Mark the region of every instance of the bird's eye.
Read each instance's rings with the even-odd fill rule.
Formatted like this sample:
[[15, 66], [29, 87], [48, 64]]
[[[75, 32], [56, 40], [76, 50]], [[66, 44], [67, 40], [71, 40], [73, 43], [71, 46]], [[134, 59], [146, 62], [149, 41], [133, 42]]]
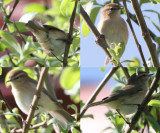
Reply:
[[114, 8], [110, 8], [110, 10], [114, 10]]
[[20, 78], [18, 77], [13, 78], [16, 80]]

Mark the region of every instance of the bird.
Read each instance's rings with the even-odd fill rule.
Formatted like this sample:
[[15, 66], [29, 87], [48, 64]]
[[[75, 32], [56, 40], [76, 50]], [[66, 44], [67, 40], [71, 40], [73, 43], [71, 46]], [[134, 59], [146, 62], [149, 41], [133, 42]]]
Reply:
[[[12, 89], [12, 93], [16, 102], [16, 103], [20, 109], [23, 113], [28, 114], [29, 112], [30, 106], [32, 102], [32, 100], [36, 92], [37, 81], [29, 77], [27, 73], [21, 70], [14, 70], [9, 74], [9, 78], [8, 82], [10, 82]], [[44, 89], [42, 90], [38, 104], [38, 108], [35, 112], [35, 114], [37, 114], [45, 112], [49, 113], [52, 117], [56, 119], [59, 124], [60, 124], [62, 128], [66, 130], [68, 126], [69, 125], [75, 121], [74, 117], [71, 116], [68, 112], [64, 110], [60, 103], [52, 97], [50, 93], [48, 93], [46, 89], [42, 88]]]
[[29, 22], [25, 24], [25, 27], [30, 30], [37, 39], [40, 45], [44, 51], [46, 55], [52, 57], [56, 57], [61, 55], [64, 54], [66, 44], [68, 41], [68, 34], [64, 32], [64, 31], [57, 28], [53, 26], [47, 25], [43, 25], [36, 21], [30, 21], [32, 20], [28, 21]]
[[[121, 12], [122, 6], [116, 3], [112, 3], [105, 5], [102, 10], [100, 14], [100, 19], [98, 23], [97, 28], [100, 33], [101, 34], [105, 36], [106, 43], [108, 44], [108, 48], [113, 49], [115, 48], [115, 42], [118, 46], [119, 43], [124, 43], [126, 46], [128, 39], [129, 35], [127, 25], [123, 18], [121, 16]], [[106, 64], [108, 64], [109, 60], [107, 57]], [[124, 52], [125, 47], [122, 51]]]
[[112, 93], [111, 94], [110, 96], [105, 98], [100, 101], [89, 104], [88, 104], [87, 108], [93, 107], [94, 106], [103, 105], [111, 108], [116, 110], [117, 112], [121, 114], [128, 115], [136, 112], [138, 108], [142, 102], [147, 92], [147, 83], [149, 79], [152, 74], [149, 74], [145, 72], [141, 71], [139, 71], [136, 75], [136, 73], [131, 76], [128, 80], [126, 86], [121, 88], [118, 90]]

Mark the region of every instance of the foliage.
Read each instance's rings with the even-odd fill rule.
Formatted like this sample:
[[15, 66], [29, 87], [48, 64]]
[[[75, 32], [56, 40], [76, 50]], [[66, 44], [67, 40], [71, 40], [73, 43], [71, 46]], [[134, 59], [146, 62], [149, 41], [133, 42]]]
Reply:
[[[7, 7], [11, 7], [8, 4], [14, 0], [5, 0], [5, 3], [1, 3], [1, 11], [5, 14], [4, 17], [4, 21], [7, 25], [9, 31], [3, 30], [0, 31], [0, 37], [2, 38], [0, 41], [0, 52], [4, 52], [7, 48], [8, 49], [12, 52], [9, 57], [8, 55], [4, 55], [0, 60], [0, 66], [5, 67], [11, 66], [12, 67], [16, 65], [17, 66], [24, 66], [27, 61], [31, 61], [31, 60], [37, 63], [37, 66], [54, 67], [58, 67], [62, 66], [62, 62], [60, 62], [57, 58], [53, 57], [49, 57], [45, 55], [42, 49], [33, 36], [29, 35], [28, 37], [25, 32], [29, 30], [27, 29], [26, 29], [24, 25], [30, 20], [34, 19], [38, 19], [44, 23], [48, 25], [51, 25], [56, 27], [67, 32], [68, 32], [69, 23], [70, 19], [74, 6], [75, 1], [71, 0], [63, 0], [62, 2], [58, 0], [52, 0], [51, 4], [51, 8], [44, 4], [47, 4], [45, 3], [31, 3], [25, 6], [24, 13], [22, 17], [20, 18], [18, 22], [13, 22], [9, 20], [7, 16], [10, 12], [7, 12]], [[80, 46], [80, 34], [79, 30], [74, 29], [73, 32], [73, 39], [69, 53], [68, 65], [71, 66], [79, 66], [80, 57], [80, 53], [76, 50], [78, 50]], [[63, 60], [63, 55], [57, 57], [61, 60]], [[76, 20], [79, 16], [77, 15], [79, 14], [77, 9], [76, 16]]]

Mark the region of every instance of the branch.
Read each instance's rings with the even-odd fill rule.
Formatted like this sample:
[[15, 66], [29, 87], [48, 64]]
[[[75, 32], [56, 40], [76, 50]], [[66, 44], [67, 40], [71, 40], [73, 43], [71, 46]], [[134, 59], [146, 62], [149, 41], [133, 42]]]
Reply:
[[[3, 95], [0, 89], [0, 94], [1, 98], [4, 102], [6, 107], [8, 108], [11, 113], [15, 113], [12, 111], [12, 109]], [[22, 124], [18, 118], [14, 115], [13, 116], [14, 118], [17, 122], [22, 129]]]
[[154, 67], [159, 67], [159, 62], [158, 57], [156, 53], [156, 48], [155, 43], [154, 45], [151, 39], [151, 36], [150, 35], [146, 24], [141, 10], [137, 0], [131, 0], [131, 3], [135, 12], [136, 16], [137, 19], [141, 29], [142, 33], [142, 35], [145, 41], [151, 56], [151, 59]]
[[78, 0], [76, 0], [75, 3], [75, 5], [70, 19], [70, 23], [68, 37], [68, 42], [66, 42], [65, 50], [64, 54], [63, 63], [63, 67], [66, 67], [68, 63], [67, 61], [69, 52], [70, 46], [72, 43], [72, 39], [73, 29], [74, 21], [76, 13], [77, 3], [78, 5]]
[[85, 21], [92, 32], [96, 39], [96, 43], [103, 49], [105, 53], [109, 58], [111, 61], [111, 56], [107, 49], [108, 48], [109, 48], [107, 43], [106, 43], [104, 35], [102, 38], [101, 35], [93, 23], [90, 18], [81, 5], [80, 6], [80, 14]]
[[[13, 12], [18, 4], [20, 0], [16, 0], [13, 6], [12, 10], [8, 16], [6, 16], [9, 20], [10, 18], [13, 13]], [[7, 24], [6, 22], [5, 22], [2, 27], [1, 30], [4, 30]]]
[[[97, 29], [93, 23], [90, 18], [81, 5], [80, 6], [80, 13], [82, 17], [85, 21], [92, 32], [96, 39], [96, 43], [103, 49], [105, 53], [108, 57], [110, 60], [110, 62], [112, 58], [110, 54], [107, 49], [108, 47], [109, 49], [107, 42], [106, 44], [105, 36], [102, 36]], [[124, 68], [121, 63], [119, 63], [121, 68], [122, 68], [123, 71], [127, 79], [129, 78], [129, 75], [127, 69], [124, 69]]]
[[[134, 15], [132, 13], [128, 12], [129, 14], [129, 16], [132, 20], [133, 21], [138, 25], [140, 24], [138, 22], [137, 19], [134, 19]], [[148, 28], [148, 30], [150, 34], [150, 35], [155, 42], [156, 40], [155, 39], [156, 35]]]
[[117, 71], [118, 67], [113, 67], [110, 71], [104, 78], [95, 90], [90, 98], [86, 103], [81, 110], [80, 114], [80, 118], [83, 116], [87, 109], [87, 105], [91, 103], [95, 100], [96, 97], [102, 89], [106, 84], [113, 74]]
[[7, 54], [9, 57], [9, 59], [11, 63], [13, 66], [13, 67], [17, 67], [17, 65], [13, 62], [12, 57], [11, 57], [9, 52], [7, 48], [6, 50]]
[[145, 59], [141, 46], [138, 41], [136, 37], [136, 35], [134, 31], [133, 27], [130, 20], [129, 13], [128, 8], [127, 10], [126, 0], [123, 0], [124, 7], [127, 15], [127, 21], [131, 30], [133, 36], [136, 43], [138, 49], [143, 62], [143, 66], [145, 67], [148, 72], [149, 70], [147, 66], [147, 64], [145, 60]]
[[41, 91], [43, 87], [43, 83], [47, 75], [48, 71], [49, 68], [42, 67], [42, 72], [41, 70], [40, 78], [38, 82], [36, 90], [36, 94], [34, 95], [32, 103], [31, 102], [31, 107], [28, 114], [27, 118], [23, 125], [22, 133], [28, 133], [29, 127], [29, 126], [34, 115], [35, 110], [37, 106], [39, 98], [40, 98]]
[[145, 108], [151, 99], [151, 97], [154, 91], [157, 89], [159, 80], [160, 80], [160, 68], [157, 68], [157, 72], [155, 77], [150, 86], [149, 92], [148, 92], [141, 105], [139, 109], [138, 109], [131, 122], [130, 127], [127, 131], [126, 133], [131, 133], [132, 130], [139, 119], [142, 112]]

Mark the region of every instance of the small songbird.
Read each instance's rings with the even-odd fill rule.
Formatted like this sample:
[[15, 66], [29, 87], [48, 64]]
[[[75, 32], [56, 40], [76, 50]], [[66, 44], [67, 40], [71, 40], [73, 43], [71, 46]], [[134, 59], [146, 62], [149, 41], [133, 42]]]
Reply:
[[104, 35], [109, 48], [112, 49], [116, 48], [115, 47], [114, 43], [118, 44], [119, 43], [124, 43], [126, 46], [128, 39], [128, 30], [127, 26], [125, 22], [121, 16], [121, 8], [122, 8], [119, 4], [115, 3], [111, 3], [104, 6], [101, 12], [100, 20], [98, 24], [97, 29], [98, 29], [100, 33]]
[[[30, 106], [32, 102], [34, 95], [36, 92], [37, 81], [34, 80], [29, 77], [27, 73], [21, 70], [15, 70], [10, 73], [8, 82], [10, 82], [12, 87], [12, 93], [15, 99], [16, 103], [23, 113], [28, 114], [29, 112]], [[38, 108], [35, 113], [37, 114], [40, 113], [46, 112], [50, 114], [53, 118], [55, 118], [62, 127], [64, 129], [66, 129], [69, 124], [73, 123], [75, 119], [67, 112], [66, 112], [60, 104], [60, 103], [53, 99], [50, 93], [47, 92], [46, 89], [43, 89], [41, 93], [40, 98], [38, 104]]]
[[140, 71], [142, 72], [138, 72], [138, 76], [136, 73], [134, 74], [129, 78], [127, 83], [126, 86], [114, 92], [108, 97], [105, 98], [98, 102], [92, 103], [87, 106], [87, 108], [94, 106], [100, 105], [104, 105], [113, 109], [115, 109], [119, 112], [125, 115], [131, 114], [137, 111], [139, 105], [140, 105], [144, 98], [146, 94], [147, 90], [147, 83], [149, 79], [152, 74], [149, 74], [145, 72]]
[[51, 57], [58, 56], [64, 54], [66, 42], [68, 41], [68, 34], [61, 30], [55, 27], [47, 25], [42, 25], [39, 23], [35, 21], [28, 21], [30, 22], [26, 23], [25, 27], [30, 30], [37, 39], [45, 53], [47, 55]]

